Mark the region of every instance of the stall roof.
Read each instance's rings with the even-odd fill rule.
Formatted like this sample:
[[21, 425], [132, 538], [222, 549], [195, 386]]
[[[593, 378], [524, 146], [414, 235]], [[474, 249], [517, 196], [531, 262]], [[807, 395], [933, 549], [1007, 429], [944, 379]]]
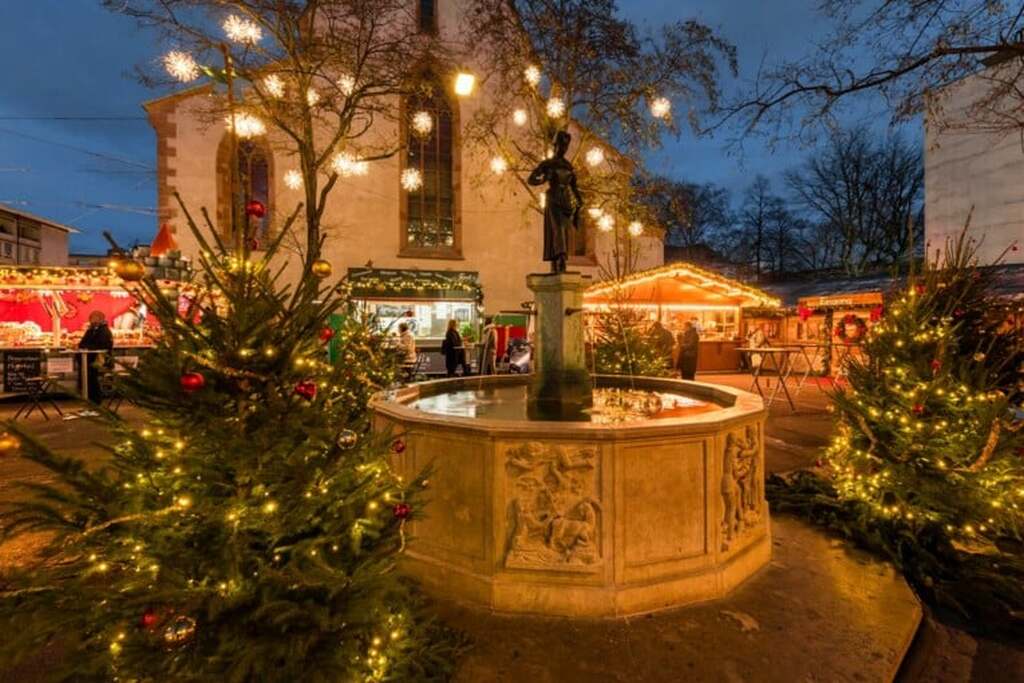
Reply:
[[762, 290], [688, 263], [678, 262], [632, 274], [619, 280], [601, 282], [589, 287], [584, 296], [586, 303], [598, 304], [621, 300], [631, 303], [658, 304], [682, 303], [686, 304], [772, 307], [782, 305], [778, 298]]
[[[788, 306], [795, 306], [799, 301], [813, 297], [832, 297], [873, 292], [887, 293], [895, 287], [905, 284], [906, 276], [876, 275], [853, 278], [829, 277], [818, 280], [780, 282], [763, 286], [765, 289], [781, 299]], [[1014, 300], [1024, 298], [1024, 264], [1005, 264], [986, 267], [995, 271], [993, 293], [999, 296]]]

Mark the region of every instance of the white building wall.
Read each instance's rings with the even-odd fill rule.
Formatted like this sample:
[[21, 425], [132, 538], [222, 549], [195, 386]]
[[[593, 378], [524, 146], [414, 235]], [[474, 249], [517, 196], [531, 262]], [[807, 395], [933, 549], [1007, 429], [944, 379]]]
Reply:
[[[985, 264], [991, 263], [1004, 254], [1005, 263], [1024, 263], [1024, 144], [1019, 134], [998, 134], [970, 129], [968, 108], [992, 86], [983, 73], [966, 78], [937, 95], [942, 110], [943, 121], [953, 126], [940, 126], [938, 121], [926, 120], [925, 177], [925, 229], [931, 257], [951, 238], [957, 237], [970, 219], [970, 235], [979, 242], [978, 259]], [[1016, 241], [1021, 245], [1017, 251], [1006, 251]]]

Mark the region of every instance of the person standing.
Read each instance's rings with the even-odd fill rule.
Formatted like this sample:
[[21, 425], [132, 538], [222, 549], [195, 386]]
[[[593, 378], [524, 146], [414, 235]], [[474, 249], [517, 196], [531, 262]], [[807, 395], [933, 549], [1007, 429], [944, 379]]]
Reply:
[[650, 333], [659, 352], [666, 362], [668, 367], [672, 367], [674, 348], [673, 336], [671, 332], [663, 326], [660, 321], [655, 321], [651, 328]]
[[498, 337], [497, 329], [491, 316], [485, 319], [485, 325], [482, 332], [482, 349], [480, 369], [481, 374], [490, 375], [496, 373], [496, 368]]
[[83, 353], [81, 362], [87, 363], [87, 387], [89, 401], [100, 404], [103, 398], [100, 383], [100, 374], [102, 366], [106, 361], [104, 355], [112, 355], [114, 345], [112, 332], [108, 326], [103, 312], [97, 310], [89, 314], [89, 326], [77, 346], [81, 351], [101, 352], [105, 353]]
[[444, 354], [447, 374], [448, 377], [455, 377], [458, 366], [461, 365], [463, 369], [463, 376], [469, 376], [471, 373], [466, 361], [465, 351], [461, 336], [458, 331], [458, 321], [453, 319], [448, 322], [446, 334], [441, 349], [443, 356]]
[[699, 334], [691, 321], [687, 321], [684, 325], [684, 330], [678, 335], [679, 349], [677, 365], [682, 379], [687, 380], [694, 380], [697, 368], [699, 352]]
[[399, 324], [398, 328], [399, 334], [399, 345], [402, 355], [402, 369], [411, 382], [417, 363], [417, 351], [415, 338], [409, 327], [405, 322]]

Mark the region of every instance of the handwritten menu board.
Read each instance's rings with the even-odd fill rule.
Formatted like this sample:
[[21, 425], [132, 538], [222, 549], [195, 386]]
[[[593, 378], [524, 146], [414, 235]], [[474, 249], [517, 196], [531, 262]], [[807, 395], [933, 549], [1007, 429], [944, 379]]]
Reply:
[[29, 384], [28, 379], [41, 376], [42, 365], [42, 354], [35, 351], [26, 351], [12, 352], [4, 352], [3, 377], [3, 390], [8, 393], [24, 393], [28, 391]]

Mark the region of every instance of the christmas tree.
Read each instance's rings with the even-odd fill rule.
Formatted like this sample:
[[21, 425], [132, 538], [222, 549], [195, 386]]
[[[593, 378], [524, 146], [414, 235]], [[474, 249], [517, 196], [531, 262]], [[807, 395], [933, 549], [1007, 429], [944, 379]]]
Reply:
[[973, 617], [976, 625], [1020, 628], [1024, 601], [1024, 556], [1020, 539], [1024, 526], [1024, 434], [1016, 417], [1022, 397], [1020, 377], [1024, 355], [1020, 331], [1007, 324], [1008, 309], [991, 294], [992, 270], [977, 268], [972, 245], [961, 237], [904, 290], [891, 297], [883, 319], [867, 334], [861, 359], [848, 363], [849, 388], [833, 396], [838, 430], [822, 464], [828, 480], [805, 472], [786, 482], [775, 478], [770, 487], [775, 508], [803, 512], [878, 551], [899, 565], [913, 585], [934, 603]]
[[667, 376], [671, 374], [671, 358], [661, 346], [656, 336], [651, 333], [650, 326], [643, 313], [634, 308], [614, 303], [608, 310], [590, 314], [595, 373], [602, 374], [647, 376]]
[[[420, 512], [416, 498], [426, 481], [404, 482], [390, 471], [387, 457], [401, 457], [401, 435], [372, 435], [367, 407], [371, 394], [393, 382], [396, 362], [346, 304], [344, 282], [330, 283], [329, 264], [317, 261], [294, 286], [280, 283], [279, 246], [298, 210], [258, 259], [246, 246], [240, 253], [224, 246], [212, 226], [201, 231], [181, 205], [201, 248], [201, 282], [187, 304], [148, 278], [139, 283], [139, 294], [160, 321], [162, 332], [156, 344], [118, 384], [125, 397], [145, 410], [146, 424], [138, 429], [112, 415], [107, 417], [115, 437], [107, 464], [89, 472], [82, 462], [50, 451], [24, 433], [17, 434], [21, 453], [56, 476], [55, 485], [33, 485], [34, 498], [4, 509], [0, 539], [38, 530], [51, 535], [41, 563], [11, 578], [0, 602], [0, 670], [54, 642], [69, 654], [48, 671], [52, 680], [205, 680], [258, 681], [419, 680], [445, 675], [452, 654], [434, 626], [422, 619], [412, 595], [393, 570], [404, 543], [404, 522]], [[332, 344], [337, 361], [328, 363], [326, 345]]]

